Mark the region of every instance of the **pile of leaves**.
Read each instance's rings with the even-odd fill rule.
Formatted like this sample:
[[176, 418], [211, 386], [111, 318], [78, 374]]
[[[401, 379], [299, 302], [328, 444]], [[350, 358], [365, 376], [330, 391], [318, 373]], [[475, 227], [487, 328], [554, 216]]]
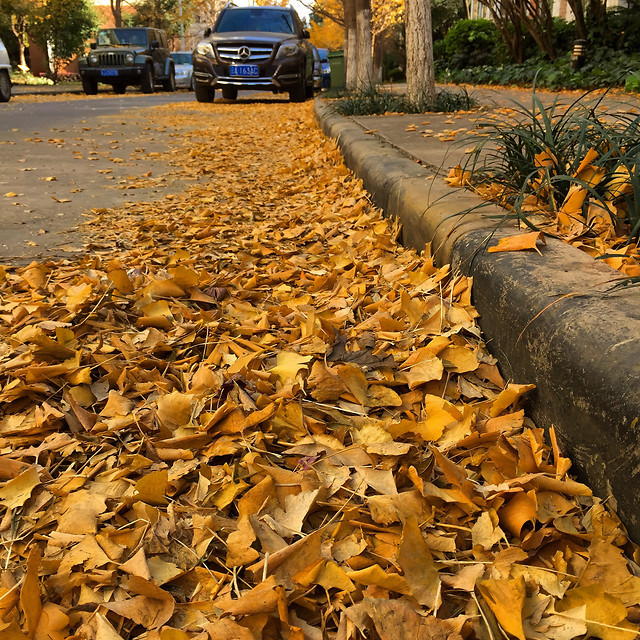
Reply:
[[[586, 486], [571, 479], [551, 428], [549, 443], [519, 405], [532, 385], [506, 384], [481, 339], [470, 300], [470, 281], [395, 243], [397, 229], [372, 207], [361, 185], [342, 165], [338, 150], [316, 128], [310, 105], [197, 103], [154, 110], [180, 132], [183, 145], [169, 151], [177, 169], [201, 178], [181, 195], [95, 214], [91, 250], [80, 262], [38, 263], [0, 271], [0, 560], [0, 637], [9, 640], [204, 640], [413, 638], [630, 639], [637, 636], [640, 592], [636, 552], [618, 520]], [[269, 119], [269, 142], [256, 140], [254, 130]]]
[[468, 186], [487, 200], [498, 202], [513, 216], [530, 228], [561, 238], [634, 279], [640, 278], [640, 254], [638, 250], [640, 235], [640, 177], [638, 173], [637, 156], [640, 149], [640, 117], [635, 109], [620, 108], [614, 111], [601, 106], [602, 97], [595, 102], [584, 95], [569, 106], [556, 101], [546, 108], [534, 92], [531, 109], [520, 104], [508, 114], [496, 114], [480, 124], [474, 147], [466, 165], [454, 168], [447, 179], [452, 186]]

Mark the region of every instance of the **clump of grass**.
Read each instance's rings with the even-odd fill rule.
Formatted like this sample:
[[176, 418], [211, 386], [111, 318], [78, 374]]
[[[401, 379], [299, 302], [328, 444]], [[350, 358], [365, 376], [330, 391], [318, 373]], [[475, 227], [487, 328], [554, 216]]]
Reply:
[[[579, 222], [591, 223], [594, 207], [611, 221], [611, 226], [630, 241], [640, 241], [640, 116], [617, 109], [614, 114], [601, 107], [602, 98], [596, 101], [588, 100], [588, 93], [569, 105], [561, 105], [557, 99], [546, 109], [534, 91], [531, 108], [516, 103], [513, 121], [495, 120], [480, 126], [483, 133], [475, 141], [475, 150], [465, 169], [470, 172], [472, 185], [493, 185], [493, 193], [500, 193], [500, 199], [519, 219], [532, 228], [537, 228], [528, 212], [535, 208], [537, 213], [546, 208], [552, 217], [562, 210], [571, 191], [583, 189], [585, 197], [577, 212], [565, 205], [565, 210]], [[585, 173], [585, 159], [589, 155], [590, 172]], [[531, 207], [536, 201], [541, 207]]]
[[454, 92], [442, 90], [437, 93], [434, 101], [423, 99], [416, 101], [411, 101], [403, 94], [396, 94], [378, 87], [374, 87], [361, 91], [349, 92], [345, 91], [335, 94], [336, 100], [334, 104], [336, 111], [342, 115], [351, 116], [380, 115], [388, 113], [405, 113], [409, 114], [431, 112], [451, 112], [472, 109], [476, 104], [474, 99], [470, 97], [466, 91]]

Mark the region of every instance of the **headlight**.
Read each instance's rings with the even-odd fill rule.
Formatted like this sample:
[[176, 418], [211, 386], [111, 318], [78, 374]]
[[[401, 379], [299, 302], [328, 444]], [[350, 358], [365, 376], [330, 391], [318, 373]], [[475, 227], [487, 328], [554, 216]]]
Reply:
[[293, 56], [297, 55], [300, 51], [300, 47], [296, 44], [284, 44], [280, 46], [276, 55], [276, 59]]
[[127, 53], [125, 57], [126, 62], [129, 64], [133, 64], [135, 57], [132, 53]]
[[215, 58], [213, 48], [211, 44], [207, 42], [201, 42], [197, 45], [196, 50], [197, 54], [211, 58]]
[[90, 65], [96, 65], [98, 61], [98, 58], [96, 54], [95, 53], [91, 53], [88, 57], [88, 61]]

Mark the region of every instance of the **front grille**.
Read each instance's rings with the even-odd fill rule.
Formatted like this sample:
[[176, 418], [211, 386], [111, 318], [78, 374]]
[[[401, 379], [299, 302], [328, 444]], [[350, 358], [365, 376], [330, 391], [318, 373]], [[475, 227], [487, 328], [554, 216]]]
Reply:
[[[219, 59], [223, 62], [232, 63], [257, 63], [267, 61], [271, 56], [273, 51], [273, 47], [262, 44], [253, 44], [248, 42], [246, 43], [221, 43], [216, 46]], [[248, 48], [250, 51], [250, 57], [241, 58], [238, 51], [242, 48]]]
[[110, 52], [106, 53], [98, 53], [98, 65], [103, 67], [116, 66], [123, 66], [127, 64], [126, 62], [125, 53], [115, 52]]

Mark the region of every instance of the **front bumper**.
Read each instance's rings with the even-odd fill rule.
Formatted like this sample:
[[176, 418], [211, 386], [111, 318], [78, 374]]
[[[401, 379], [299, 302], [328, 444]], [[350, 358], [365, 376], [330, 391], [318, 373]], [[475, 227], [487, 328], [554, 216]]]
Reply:
[[[96, 79], [101, 82], [109, 84], [117, 81], [140, 82], [143, 74], [143, 67], [122, 67], [116, 68], [94, 67], [83, 67], [78, 70], [82, 78], [91, 79]], [[109, 75], [103, 74], [103, 71], [108, 71]]]
[[259, 77], [245, 77], [231, 76], [228, 64], [220, 63], [205, 56], [196, 54], [193, 59], [194, 75], [196, 83], [214, 88], [230, 87], [243, 90], [256, 90], [271, 91], [275, 93], [286, 92], [298, 86], [302, 79], [300, 61], [294, 58], [284, 58], [276, 64], [270, 62], [258, 65]]

